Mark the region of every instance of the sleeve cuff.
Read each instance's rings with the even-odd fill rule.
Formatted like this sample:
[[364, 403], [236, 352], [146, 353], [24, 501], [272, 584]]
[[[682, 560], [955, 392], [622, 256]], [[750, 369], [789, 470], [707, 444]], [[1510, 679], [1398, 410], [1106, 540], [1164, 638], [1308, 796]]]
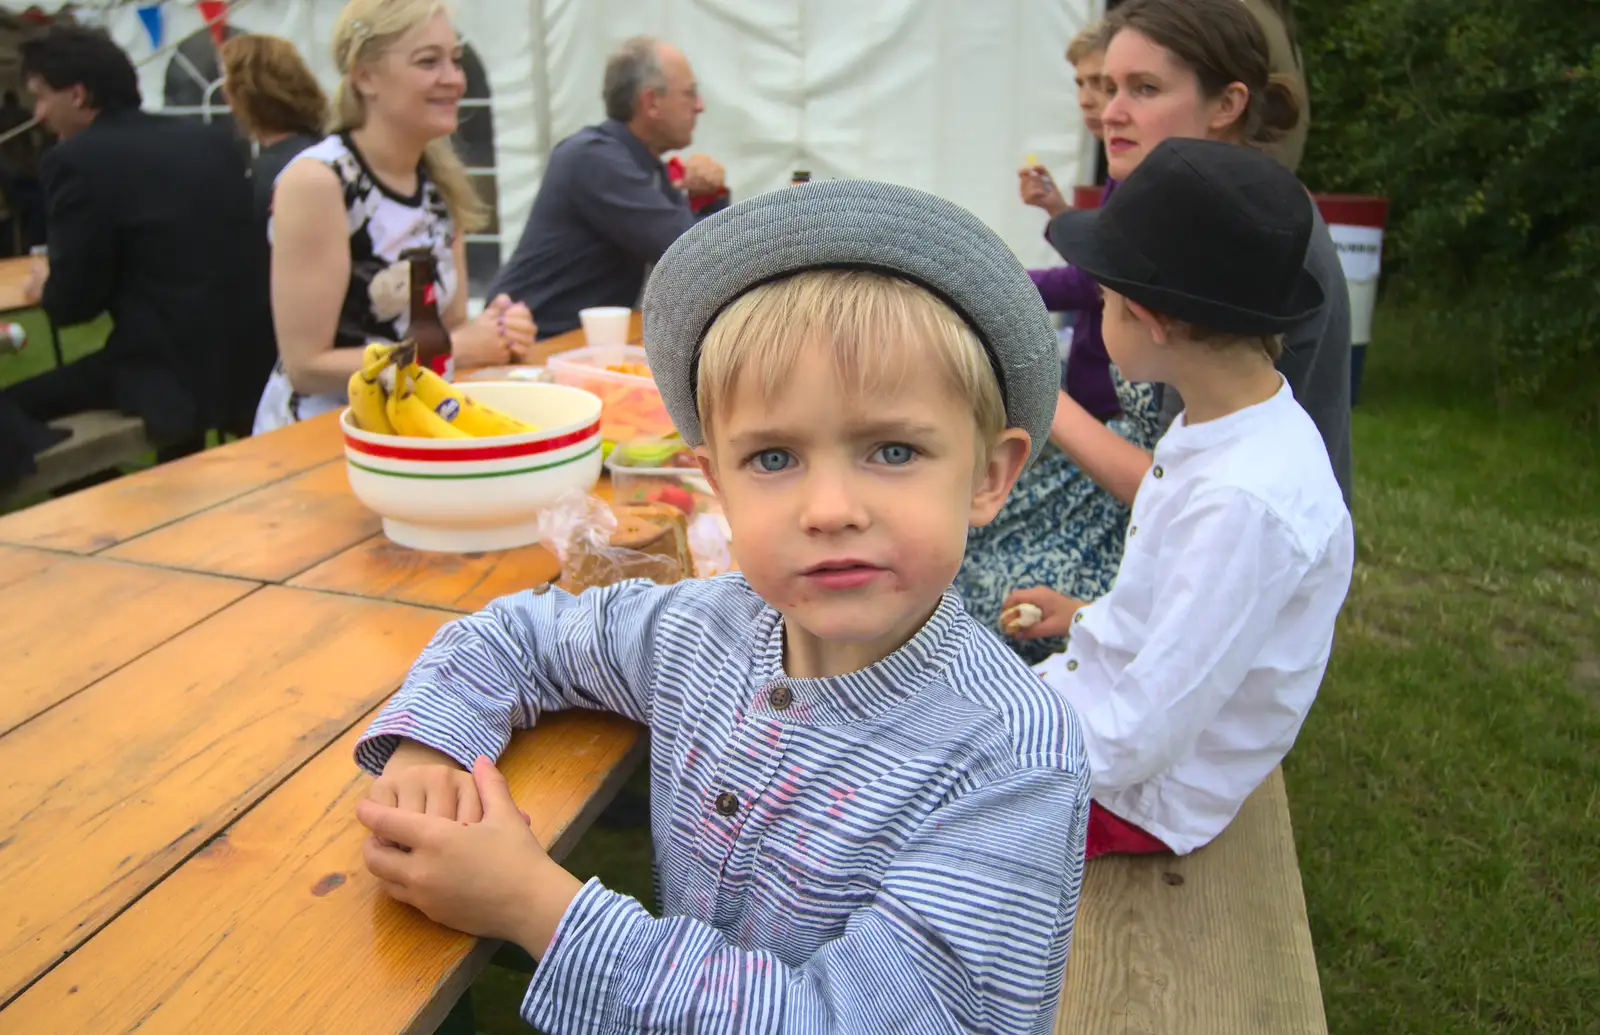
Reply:
[[591, 878], [566, 910], [526, 992], [521, 1011], [524, 1021], [548, 1035], [571, 1035], [611, 1031], [610, 1023], [618, 1003], [635, 997], [617, 986], [628, 980], [642, 981], [646, 972], [644, 961], [645, 948], [632, 934], [651, 917], [635, 899], [607, 889], [597, 878]]
[[507, 743], [482, 734], [474, 723], [451, 716], [442, 722], [421, 722], [415, 714], [407, 710], [386, 711], [368, 728], [356, 745], [355, 760], [359, 767], [374, 777], [378, 776], [403, 739], [411, 740], [447, 754], [465, 769], [469, 770], [480, 753], [492, 759], [498, 758]]

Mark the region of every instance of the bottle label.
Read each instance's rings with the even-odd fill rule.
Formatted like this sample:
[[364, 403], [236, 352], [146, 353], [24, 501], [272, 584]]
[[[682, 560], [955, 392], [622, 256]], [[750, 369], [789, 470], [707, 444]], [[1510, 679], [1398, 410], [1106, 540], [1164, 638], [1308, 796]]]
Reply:
[[428, 305], [437, 305], [437, 288], [435, 284], [429, 283], [424, 291], [424, 303]]

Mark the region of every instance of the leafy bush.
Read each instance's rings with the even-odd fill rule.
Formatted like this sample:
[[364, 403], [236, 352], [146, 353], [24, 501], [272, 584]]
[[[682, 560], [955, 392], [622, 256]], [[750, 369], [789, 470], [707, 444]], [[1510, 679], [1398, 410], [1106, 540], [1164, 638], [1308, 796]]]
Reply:
[[1302, 0], [1295, 12], [1311, 90], [1312, 124], [1301, 176], [1314, 191], [1379, 194], [1392, 202], [1385, 248], [1385, 289], [1439, 299], [1451, 324], [1475, 327], [1493, 343], [1501, 396], [1561, 394], [1593, 407], [1600, 332], [1600, 4], [1593, 0], [1508, 3], [1492, 0]]

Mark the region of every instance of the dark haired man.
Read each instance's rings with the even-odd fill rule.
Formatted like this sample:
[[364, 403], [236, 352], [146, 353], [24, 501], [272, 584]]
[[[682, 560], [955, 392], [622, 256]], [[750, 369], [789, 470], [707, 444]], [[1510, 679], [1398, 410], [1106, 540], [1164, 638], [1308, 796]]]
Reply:
[[[20, 48], [23, 80], [35, 100], [35, 114], [61, 141], [44, 155], [39, 171], [47, 199], [49, 260], [38, 267], [29, 289], [57, 324], [70, 327], [109, 313], [114, 326], [103, 350], [14, 385], [5, 394], [10, 405], [40, 423], [85, 410], [112, 409], [141, 417], [164, 458], [198, 449], [207, 430], [250, 426], [233, 360], [244, 332], [239, 304], [248, 272], [245, 251], [252, 229], [251, 196], [242, 154], [228, 131], [144, 113], [135, 69], [124, 52], [102, 30], [59, 24], [25, 41]], [[20, 459], [12, 442], [0, 460], [0, 481], [8, 468], [32, 469], [31, 454]]]

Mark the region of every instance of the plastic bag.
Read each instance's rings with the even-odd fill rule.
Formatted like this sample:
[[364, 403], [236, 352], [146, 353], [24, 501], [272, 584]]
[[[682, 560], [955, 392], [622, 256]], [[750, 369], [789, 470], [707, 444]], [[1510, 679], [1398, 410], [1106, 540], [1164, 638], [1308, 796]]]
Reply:
[[708, 577], [726, 572], [732, 568], [732, 559], [729, 546], [730, 532], [726, 519], [720, 512], [702, 511], [689, 523], [688, 538], [697, 576]]
[[540, 512], [538, 519], [539, 542], [561, 561], [562, 575], [557, 584], [570, 592], [641, 577], [664, 585], [679, 581], [685, 576], [681, 563], [671, 558], [613, 546], [610, 540], [617, 527], [617, 520], [610, 507], [604, 500], [580, 490], [569, 490]]

